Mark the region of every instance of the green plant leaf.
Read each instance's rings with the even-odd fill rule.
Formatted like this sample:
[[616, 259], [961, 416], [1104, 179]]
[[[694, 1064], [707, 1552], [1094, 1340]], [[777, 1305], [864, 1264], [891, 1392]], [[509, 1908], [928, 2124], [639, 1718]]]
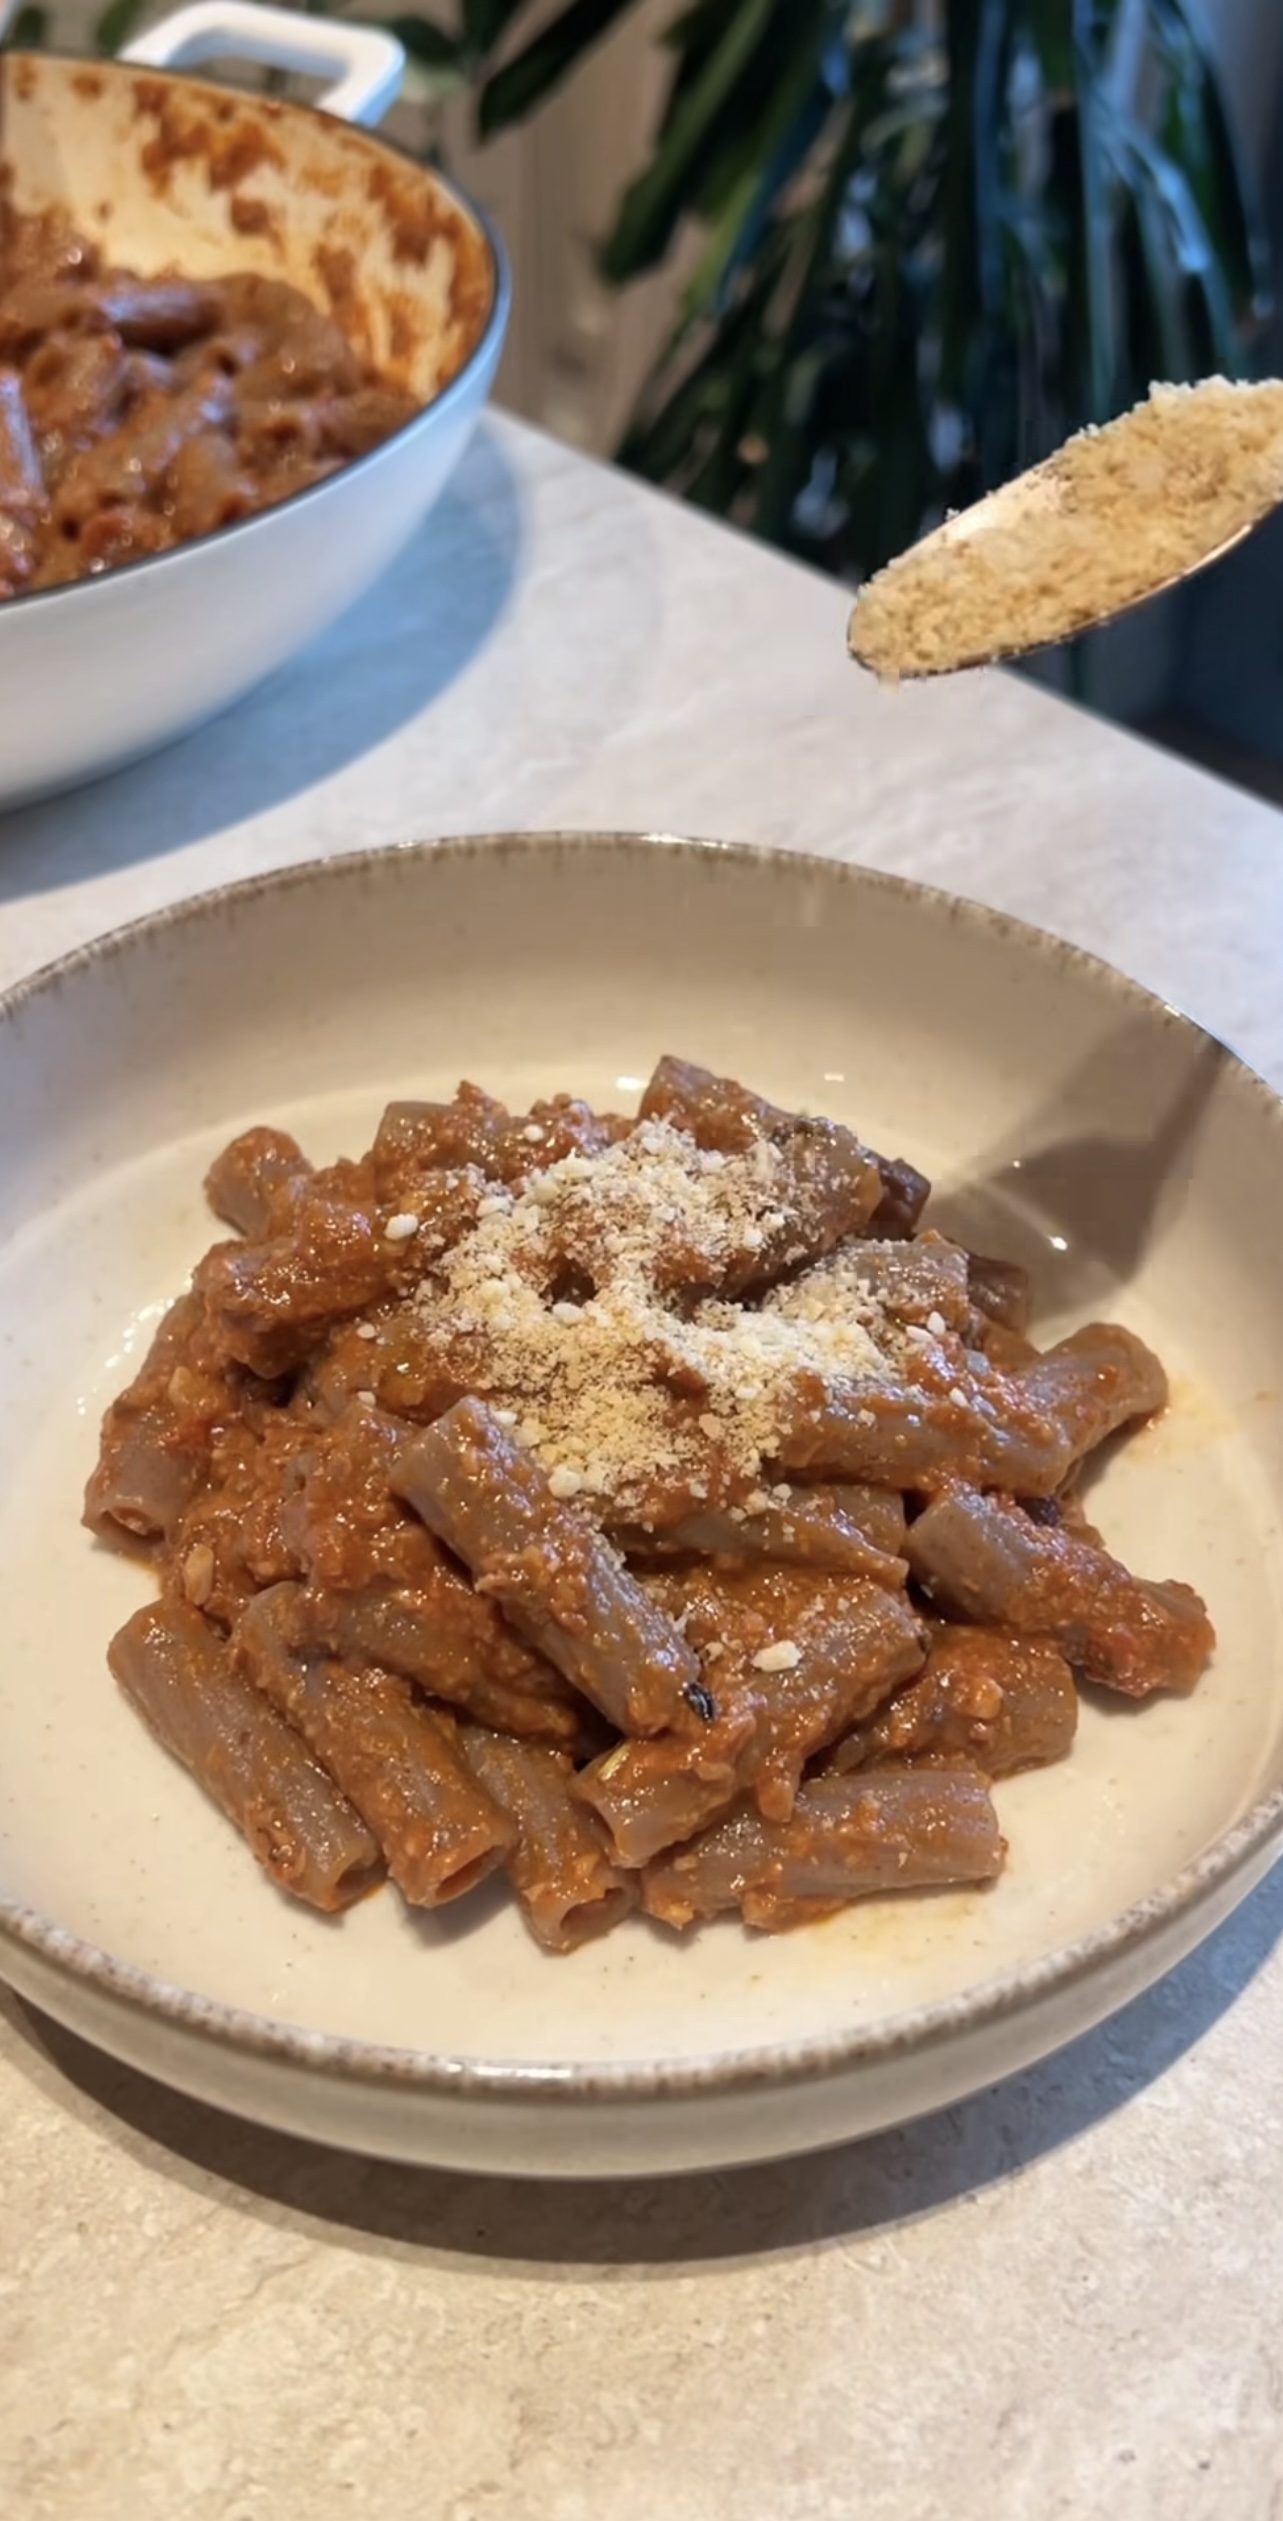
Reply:
[[485, 138], [523, 118], [562, 81], [585, 53], [606, 34], [614, 22], [631, 4], [631, 0], [571, 0], [571, 4], [516, 57], [491, 76], [482, 89], [478, 109], [478, 129]]
[[[777, 11], [697, 144], [683, 187], [680, 213], [709, 223], [721, 218], [731, 193], [740, 186], [746, 167], [755, 165], [761, 177], [761, 196], [770, 202], [781, 188], [773, 162], [791, 149], [810, 96], [832, 99], [821, 69], [825, 22], [831, 0], [794, 0], [794, 5]], [[666, 113], [655, 150], [663, 148], [670, 117]]]
[[1074, 59], [1078, 144], [1081, 163], [1082, 226], [1079, 245], [1083, 256], [1088, 399], [1084, 417], [1095, 425], [1112, 417], [1116, 400], [1114, 377], [1118, 339], [1108, 171], [1102, 128], [1105, 106], [1100, 74], [1099, 32], [1096, 0], [1074, 0]]
[[[1008, 313], [1006, 241], [1004, 203], [1014, 151], [1010, 106], [1014, 21], [1010, 0], [985, 0], [976, 17], [974, 50], [965, 59], [970, 81], [969, 175], [971, 196], [968, 239], [971, 282], [978, 298], [969, 320], [961, 309], [961, 324], [968, 337], [964, 364], [953, 363], [953, 379], [970, 414], [983, 485], [994, 487], [1013, 469], [1019, 436], [1019, 393], [1012, 376], [1018, 365]], [[963, 132], [950, 116], [952, 147], [964, 147]]]
[[38, 50], [46, 46], [49, 30], [49, 12], [45, 7], [32, 4], [19, 7], [10, 21], [0, 44], [0, 50]]
[[463, 48], [459, 38], [448, 34], [429, 20], [417, 15], [401, 15], [381, 20], [382, 25], [401, 42], [410, 58], [430, 68], [460, 70], [464, 59]]
[[1203, 353], [1194, 353], [1185, 378], [1179, 375], [1173, 381], [1187, 381], [1187, 376], [1205, 374], [1213, 364], [1234, 375], [1240, 368], [1240, 347], [1224, 274], [1211, 244], [1188, 178], [1134, 119], [1118, 113], [1111, 138], [1119, 156], [1121, 176], [1137, 196], [1149, 198], [1164, 213], [1175, 286], [1184, 293], [1187, 320], [1196, 322], [1203, 337]]
[[1147, 186], [1126, 190], [1120, 204], [1117, 229], [1118, 264], [1124, 316], [1125, 372], [1120, 379], [1120, 401], [1129, 404], [1142, 399], [1154, 379], [1181, 379], [1189, 374], [1189, 339], [1183, 320], [1182, 294], [1172, 263], [1165, 223], [1160, 208]]
[[[834, 101], [826, 85], [816, 77], [814, 61], [804, 50], [799, 56], [792, 78], [780, 87], [773, 113], [752, 134], [719, 207], [703, 254], [687, 289], [684, 301], [686, 311], [709, 310], [723, 296], [740, 268], [753, 257], [774, 207], [815, 146], [832, 115]], [[707, 218], [710, 206], [705, 194], [699, 206]]]
[[696, 0], [696, 5], [677, 19], [663, 37], [664, 47], [676, 55], [674, 73], [664, 102], [657, 137], [664, 140], [686, 99], [734, 25], [742, 0]]
[[[942, 87], [924, 13], [909, 0], [805, 14], [802, 1], [692, 0], [667, 30], [675, 67], [653, 163], [629, 197], [603, 263], [619, 279], [654, 262], [683, 216], [703, 217], [710, 232], [678, 325], [646, 384], [620, 448], [621, 461], [848, 579], [891, 557], [941, 512], [1139, 396], [1154, 370], [1178, 376], [1240, 366], [1267, 272], [1251, 195], [1205, 50], [1188, 37], [1193, 0], [941, 0], [950, 80]], [[1118, 103], [1124, 11], [1142, 46], [1134, 114]]]
[[[806, 160], [823, 127], [831, 98], [820, 69], [836, 0], [785, 0], [774, 8], [697, 142], [659, 236], [643, 238], [639, 269], [647, 267], [683, 217], [695, 219], [719, 234], [720, 242], [709, 250], [700, 284], [710, 278], [716, 295], [718, 265], [728, 274], [742, 266], [778, 196]], [[672, 79], [653, 154], [661, 158], [683, 101], [711, 53], [720, 30], [709, 15], [698, 46], [682, 58]], [[741, 0], [716, 0], [722, 30]], [[732, 237], [737, 206], [744, 216], [742, 234]], [[805, 99], [809, 80], [814, 102]], [[790, 100], [781, 111], [781, 92]]]
[[781, 0], [742, 0], [731, 23], [659, 143], [648, 169], [629, 187], [611, 235], [600, 257], [604, 276], [616, 283], [652, 266], [666, 249], [685, 205], [685, 189], [704, 140], [769, 25]]
[[114, 57], [127, 41], [145, 12], [146, 0], [108, 0], [108, 5], [101, 11], [94, 24], [94, 40], [97, 51]]
[[1218, 63], [1203, 28], [1182, 0], [1150, 0], [1155, 45], [1167, 78], [1167, 93], [1157, 133], [1170, 155], [1183, 166], [1223, 266], [1239, 323], [1255, 326], [1265, 319], [1270, 303], [1269, 243], [1255, 182], [1227, 113]]
[[1030, 0], [1027, 18], [1028, 32], [1036, 54], [1046, 92], [1051, 100], [1063, 100], [1071, 94], [1074, 82], [1073, 39], [1072, 22], [1064, 0]]
[[738, 376], [741, 353], [746, 343], [750, 352], [760, 333], [781, 265], [780, 240], [772, 235], [763, 249], [760, 265], [716, 326], [703, 327], [703, 345], [691, 353], [691, 325], [679, 321], [651, 372], [617, 450], [618, 460], [644, 477], [682, 488], [701, 440], [710, 442], [712, 433], [723, 426]]
[[972, 149], [976, 220], [977, 269], [983, 306], [991, 324], [998, 318], [1002, 300], [1003, 272], [1001, 195], [1010, 134], [1007, 113], [1013, 16], [1004, 0], [992, 0], [980, 12], [979, 37], [975, 54], [972, 105]]
[[[849, 330], [825, 331], [824, 310], [835, 289], [841, 287], [835, 238], [844, 200], [867, 140], [869, 109], [881, 101], [894, 56], [889, 47], [867, 52], [835, 133], [826, 179], [810, 209], [799, 216], [792, 262], [792, 304], [782, 342], [783, 359], [788, 368], [800, 361], [805, 379], [808, 367], [817, 387], [833, 366], [835, 340], [845, 340], [846, 361], [851, 364], [852, 346]], [[779, 431], [767, 431], [769, 452], [761, 489], [762, 512], [775, 515], [783, 510], [786, 494], [787, 455]], [[807, 477], [814, 448], [807, 448]]]
[[958, 0], [946, 19], [948, 91], [941, 207], [943, 250], [940, 315], [940, 364], [943, 389], [959, 402], [968, 401], [978, 217], [975, 181], [975, 88], [982, 30], [978, 0]]
[[693, 0], [693, 5], [680, 12], [661, 32], [658, 39], [665, 49], [686, 54], [706, 57], [734, 13], [739, 0]]
[[462, 29], [466, 48], [475, 58], [484, 58], [494, 49], [513, 23], [531, 4], [531, 0], [461, 0]]
[[1045, 432], [1038, 437], [1038, 453], [1049, 452], [1089, 411], [1091, 352], [1087, 276], [1080, 241], [1085, 221], [1082, 153], [1079, 141], [1076, 94], [1072, 93], [1051, 109], [1046, 136], [1046, 170], [1038, 207], [1046, 248], [1038, 265], [1025, 264], [1026, 283], [1033, 292], [1040, 322], [1039, 385], [1044, 403]]

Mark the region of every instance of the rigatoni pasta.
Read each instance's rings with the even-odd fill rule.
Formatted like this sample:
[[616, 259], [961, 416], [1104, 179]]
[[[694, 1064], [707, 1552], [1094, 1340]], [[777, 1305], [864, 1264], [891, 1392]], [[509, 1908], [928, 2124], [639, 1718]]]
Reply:
[[1078, 1482], [1097, 1446], [1165, 1405], [1163, 1367], [1130, 1331], [1095, 1323], [1042, 1353], [1029, 1338], [1029, 1285], [1014, 1263], [967, 1251], [923, 1223], [930, 1185], [906, 1158], [879, 1155], [842, 1123], [784, 1111], [733, 1082], [664, 1058], [631, 1119], [560, 1096], [518, 1115], [467, 1083], [446, 1103], [390, 1103], [364, 1156], [317, 1170], [281, 1129], [249, 1129], [212, 1166], [206, 1191], [237, 1239], [215, 1244], [163, 1321], [138, 1376], [107, 1412], [85, 1518], [104, 1539], [151, 1552], [162, 1593], [112, 1644], [111, 1666], [146, 1722], [242, 1831], [275, 1882], [320, 1907], [342, 1906], [386, 1874], [410, 1902], [435, 1907], [503, 1870], [538, 1944], [565, 1953], [637, 1911], [676, 1929], [730, 1910], [758, 1930], [797, 1925], [874, 1892], [993, 1881], [1004, 1858], [991, 1781], [1070, 1751], [1083, 1679], [1138, 1697], [1193, 1687], [1215, 1644], [1204, 1605], [1186, 1584], [1133, 1577], [1085, 1521]]
[[198, 282], [171, 275], [149, 278], [113, 267], [55, 211], [26, 215], [0, 197], [0, 601], [99, 574], [220, 529], [330, 476], [404, 427], [420, 407], [411, 395], [370, 368], [335, 322], [292, 285], [245, 270]]

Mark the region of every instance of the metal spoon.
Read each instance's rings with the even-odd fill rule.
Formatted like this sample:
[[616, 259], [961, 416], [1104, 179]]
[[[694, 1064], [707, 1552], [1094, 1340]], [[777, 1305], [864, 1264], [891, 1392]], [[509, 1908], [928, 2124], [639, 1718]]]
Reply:
[[1020, 657], [1108, 622], [1205, 568], [1246, 537], [1283, 499], [1283, 382], [1236, 385], [1218, 377], [1192, 387], [1154, 386], [1148, 400], [1116, 422], [1074, 436], [1054, 456], [949, 520], [868, 581], [858, 597], [849, 626], [849, 649], [856, 660], [887, 682], [944, 673]]

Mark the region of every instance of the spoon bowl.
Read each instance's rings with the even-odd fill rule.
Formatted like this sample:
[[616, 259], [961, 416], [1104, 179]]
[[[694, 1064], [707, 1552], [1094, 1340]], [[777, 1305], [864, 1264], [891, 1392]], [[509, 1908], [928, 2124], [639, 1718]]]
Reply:
[[1155, 385], [1147, 401], [1103, 428], [1084, 430], [1044, 462], [953, 517], [867, 582], [850, 617], [849, 646], [854, 658], [885, 681], [930, 676], [1019, 658], [1112, 621], [1221, 559], [1283, 502], [1283, 382], [1238, 385], [1216, 377], [1194, 386]]

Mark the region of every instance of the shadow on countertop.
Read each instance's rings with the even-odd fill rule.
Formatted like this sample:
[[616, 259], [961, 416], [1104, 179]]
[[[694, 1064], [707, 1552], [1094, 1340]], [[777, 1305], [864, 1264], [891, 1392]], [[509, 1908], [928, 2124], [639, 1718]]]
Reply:
[[139, 2163], [183, 2181], [207, 2198], [217, 2182], [225, 2205], [318, 2241], [399, 2259], [459, 2266], [490, 2262], [533, 2278], [598, 2269], [661, 2273], [822, 2248], [914, 2221], [1001, 2183], [1086, 2134], [1164, 2074], [1226, 2015], [1283, 1939], [1282, 1865], [1198, 1951], [1109, 2022], [1031, 2070], [921, 2121], [831, 2151], [762, 2165], [662, 2179], [552, 2182], [420, 2170], [348, 2155], [254, 2127], [172, 2092], [99, 2053], [34, 2010], [2, 1996], [0, 2005], [15, 2028], [14, 2059], [47, 2093]]
[[318, 640], [220, 716], [155, 755], [88, 785], [0, 815], [0, 902], [79, 883], [175, 850], [281, 806], [359, 759], [439, 700], [484, 646], [510, 600], [521, 556], [522, 520], [518, 487], [497, 437], [483, 428], [422, 528], [366, 595]]

